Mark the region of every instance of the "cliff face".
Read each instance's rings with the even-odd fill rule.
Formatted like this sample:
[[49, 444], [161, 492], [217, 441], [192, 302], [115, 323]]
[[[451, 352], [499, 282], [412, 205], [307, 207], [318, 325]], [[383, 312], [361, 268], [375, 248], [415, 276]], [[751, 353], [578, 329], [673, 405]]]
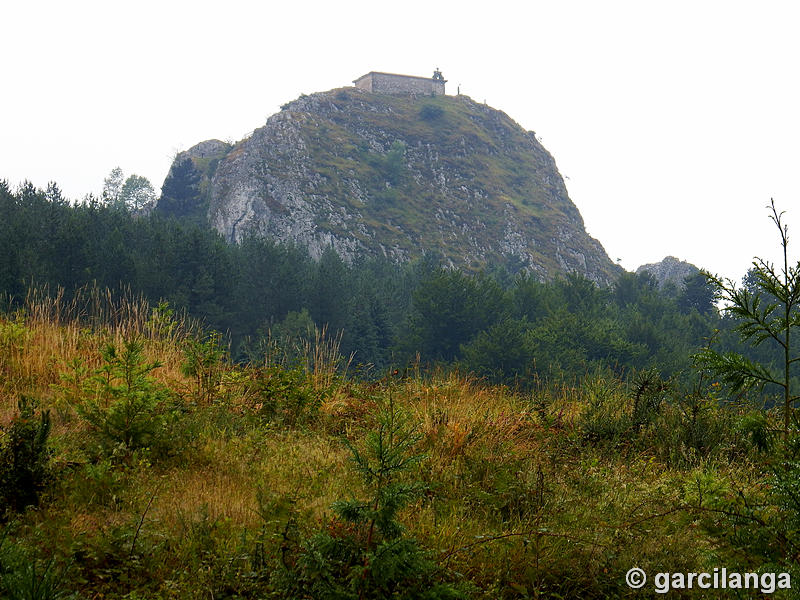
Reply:
[[348, 261], [364, 255], [382, 255], [401, 262], [428, 253], [442, 254], [452, 267], [475, 269], [498, 263], [526, 269], [546, 278], [573, 270], [597, 282], [610, 282], [620, 272], [597, 241], [587, 235], [579, 212], [571, 201], [553, 159], [535, 138], [503, 113], [461, 96], [416, 97], [373, 94], [350, 87], [303, 97], [287, 104], [249, 137], [230, 148], [217, 142], [204, 142], [178, 157], [191, 158], [198, 172], [197, 203], [211, 224], [233, 243], [251, 234], [306, 246], [315, 257], [331, 246]]

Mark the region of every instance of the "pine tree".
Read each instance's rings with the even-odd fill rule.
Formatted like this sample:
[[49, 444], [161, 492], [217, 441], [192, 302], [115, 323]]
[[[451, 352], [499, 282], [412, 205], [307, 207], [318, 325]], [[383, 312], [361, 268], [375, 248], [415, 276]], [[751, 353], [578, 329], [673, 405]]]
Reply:
[[739, 321], [736, 328], [744, 340], [756, 346], [768, 341], [777, 346], [781, 354], [781, 367], [777, 370], [770, 365], [755, 362], [736, 352], [719, 353], [709, 348], [697, 354], [694, 359], [698, 365], [708, 370], [738, 392], [757, 386], [773, 385], [780, 389], [783, 399], [784, 437], [788, 436], [794, 404], [800, 397], [792, 387], [792, 366], [800, 360], [800, 355], [793, 340], [792, 332], [800, 325], [800, 263], [790, 267], [788, 257], [788, 227], [782, 223], [782, 212], [778, 213], [773, 200], [770, 206], [770, 218], [779, 229], [783, 256], [783, 266], [779, 272], [773, 264], [757, 257], [754, 261], [749, 286], [739, 287], [729, 279], [725, 280], [710, 274], [705, 275], [716, 290], [716, 297], [725, 303], [723, 310]]
[[293, 566], [275, 577], [286, 598], [313, 598], [321, 600], [356, 600], [398, 598], [426, 600], [464, 598], [452, 585], [437, 580], [435, 565], [416, 540], [405, 535], [405, 529], [397, 520], [398, 512], [424, 490], [419, 482], [406, 480], [408, 473], [426, 457], [414, 450], [421, 438], [408, 418], [394, 403], [390, 393], [388, 401], [379, 414], [376, 428], [367, 435], [361, 447], [347, 443], [353, 466], [360, 476], [367, 491], [367, 498], [337, 501], [333, 506], [336, 517], [323, 532], [317, 534], [303, 544]]
[[181, 161], [174, 164], [163, 184], [162, 193], [157, 206], [157, 211], [167, 216], [182, 217], [199, 217], [197, 210], [200, 198], [200, 190], [199, 186], [201, 175], [195, 167], [191, 159], [187, 157]]

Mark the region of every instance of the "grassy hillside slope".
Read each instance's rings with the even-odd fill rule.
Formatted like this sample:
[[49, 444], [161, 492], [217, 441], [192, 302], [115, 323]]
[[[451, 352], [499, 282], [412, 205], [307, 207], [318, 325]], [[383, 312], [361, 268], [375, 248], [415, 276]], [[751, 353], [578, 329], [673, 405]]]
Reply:
[[[769, 498], [768, 458], [749, 441], [746, 424], [756, 417], [742, 408], [723, 410], [707, 392], [669, 390], [650, 375], [629, 386], [599, 372], [578, 386], [549, 386], [524, 395], [455, 373], [393, 373], [373, 384], [343, 374], [334, 343], [323, 338], [293, 353], [303, 358], [292, 366], [277, 347], [259, 365], [230, 365], [217, 339], [192, 328], [163, 306], [153, 309], [132, 299], [118, 303], [97, 295], [67, 307], [45, 297], [30, 297], [26, 310], [0, 319], [0, 448], [9, 448], [23, 421], [35, 425], [49, 410], [51, 455], [37, 508], [7, 512], [0, 540], [0, 591], [39, 582], [79, 598], [317, 598], [342, 583], [350, 597], [388, 597], [392, 590], [406, 590], [401, 597], [428, 597], [418, 590], [441, 590], [437, 597], [496, 598], [605, 598], [630, 596], [624, 574], [635, 565], [648, 573], [756, 569], [779, 557], [778, 532], [788, 513]], [[398, 468], [377, 482], [362, 469], [389, 417], [400, 437], [382, 439], [397, 451]], [[390, 576], [370, 570], [383, 552], [405, 553], [395, 567], [401, 575], [381, 591], [364, 583]], [[386, 514], [403, 527], [392, 533], [367, 515], [396, 498]], [[336, 502], [363, 499], [361, 521]], [[36, 401], [36, 413], [19, 416], [18, 400]], [[0, 478], [12, 472], [7, 453], [0, 453]], [[703, 589], [676, 594], [703, 598]], [[8, 499], [21, 490], [1, 489]]]

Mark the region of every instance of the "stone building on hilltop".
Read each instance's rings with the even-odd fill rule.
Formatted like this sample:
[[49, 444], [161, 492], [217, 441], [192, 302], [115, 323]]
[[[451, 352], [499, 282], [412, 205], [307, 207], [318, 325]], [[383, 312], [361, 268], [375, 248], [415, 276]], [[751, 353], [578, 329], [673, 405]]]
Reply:
[[431, 78], [376, 72], [370, 72], [360, 77], [353, 82], [357, 88], [373, 93], [394, 94], [406, 94], [445, 95], [445, 85], [446, 81], [443, 77], [441, 72], [437, 68]]

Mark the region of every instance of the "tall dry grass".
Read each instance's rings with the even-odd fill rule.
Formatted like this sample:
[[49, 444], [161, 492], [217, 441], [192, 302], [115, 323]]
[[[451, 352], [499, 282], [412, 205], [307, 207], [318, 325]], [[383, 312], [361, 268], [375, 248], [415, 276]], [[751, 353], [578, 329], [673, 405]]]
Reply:
[[78, 365], [90, 372], [100, 366], [100, 348], [107, 344], [121, 345], [126, 340], [137, 338], [145, 340], [144, 352], [148, 361], [159, 361], [162, 366], [153, 373], [155, 377], [168, 385], [188, 385], [180, 368], [184, 359], [181, 346], [183, 340], [199, 331], [199, 327], [182, 313], [172, 313], [165, 304], [153, 308], [145, 298], [124, 287], [117, 290], [101, 289], [96, 286], [84, 286], [68, 297], [63, 288], [52, 290], [48, 286], [32, 287], [20, 307], [0, 316], [0, 423], [6, 423], [15, 415], [17, 399], [23, 395], [37, 398], [44, 408], [55, 408], [63, 375], [73, 372]]
[[[401, 517], [410, 534], [430, 548], [443, 567], [457, 571], [481, 589], [474, 598], [532, 597], [548, 588], [565, 597], [599, 597], [618, 591], [612, 581], [632, 565], [676, 570], [702, 567], [715, 542], [696, 527], [684, 526], [677, 513], [661, 519], [667, 505], [680, 502], [690, 477], [644, 451], [630, 450], [624, 456], [583, 442], [578, 429], [585, 410], [595, 396], [605, 394], [619, 403], [626, 401], [624, 387], [602, 381], [582, 386], [541, 386], [528, 395], [449, 370], [424, 374], [416, 369], [371, 383], [347, 379], [349, 360], [340, 356], [341, 336], [329, 336], [324, 328], [289, 348], [268, 344], [263, 367], [304, 367], [314, 390], [324, 399], [320, 419], [295, 428], [261, 418], [246, 401], [253, 371], [247, 366], [229, 366], [225, 401], [187, 406], [180, 424], [191, 432], [191, 442], [180, 457], [150, 464], [146, 453], [128, 461], [94, 465], [74, 451], [61, 475], [64, 486], [49, 499], [47, 510], [27, 515], [32, 528], [43, 532], [40, 539], [63, 540], [60, 551], [67, 555], [73, 540], [80, 538], [102, 555], [111, 526], [137, 533], [142, 551], [156, 554], [168, 578], [182, 559], [173, 551], [192, 540], [193, 524], [206, 517], [219, 525], [233, 551], [237, 537], [264, 528], [277, 549], [290, 517], [304, 534], [311, 534], [329, 519], [331, 505], [338, 500], [364, 496], [343, 437], [356, 444], [375, 423], [375, 414], [390, 397], [422, 434], [419, 451], [428, 456], [410, 476], [425, 485], [425, 491]], [[0, 425], [10, 420], [16, 409], [16, 398], [24, 394], [39, 397], [44, 407], [55, 406], [64, 374], [76, 360], [87, 369], [98, 368], [101, 345], [136, 337], [144, 339], [147, 358], [165, 365], [153, 374], [178, 395], [193, 381], [181, 373], [184, 340], [200, 333], [190, 321], [129, 293], [87, 288], [69, 299], [62, 291], [31, 290], [21, 310], [0, 317]], [[55, 423], [53, 437], [62, 456], [88, 439], [75, 421]], [[719, 479], [747, 476], [745, 466], [733, 465]], [[291, 517], [279, 508], [291, 505]], [[103, 485], [113, 490], [103, 496]]]
[[320, 328], [314, 326], [309, 336], [297, 338], [273, 337], [272, 332], [268, 331], [263, 360], [263, 365], [268, 368], [273, 367], [290, 368], [298, 366], [302, 367], [308, 375], [314, 389], [321, 392], [332, 388], [336, 382], [346, 378], [354, 356], [343, 357], [341, 353], [342, 330], [331, 336], [326, 324]]

